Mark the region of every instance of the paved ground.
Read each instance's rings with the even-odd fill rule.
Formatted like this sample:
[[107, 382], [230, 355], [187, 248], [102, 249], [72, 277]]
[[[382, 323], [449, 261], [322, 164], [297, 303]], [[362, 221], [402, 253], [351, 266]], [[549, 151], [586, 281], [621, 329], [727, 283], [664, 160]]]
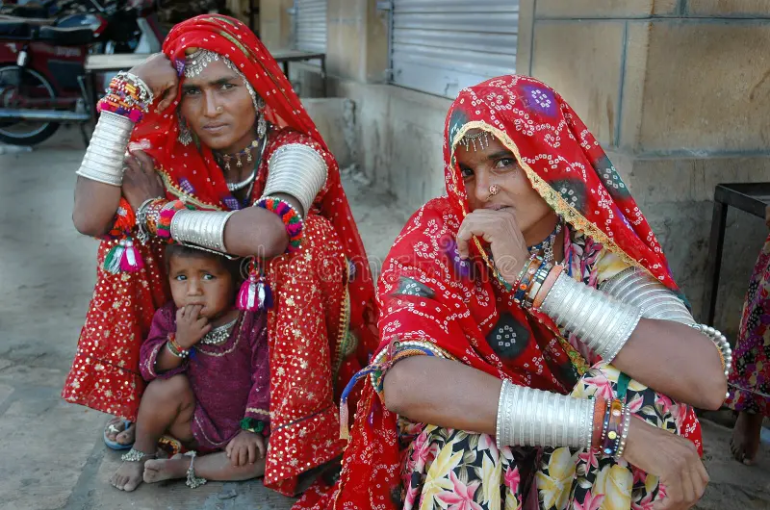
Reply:
[[[104, 449], [101, 436], [105, 415], [64, 403], [58, 396], [70, 363], [93, 285], [96, 242], [77, 235], [70, 220], [75, 171], [84, 152], [77, 132], [64, 132], [32, 153], [0, 153], [0, 510], [120, 509], [288, 509], [292, 501], [267, 492], [258, 481], [235, 484], [209, 484], [192, 492], [181, 483], [142, 487], [133, 494], [120, 493], [106, 483], [118, 464], [118, 454]], [[706, 423], [707, 451], [706, 460], [713, 482], [699, 508], [711, 510], [770, 509], [770, 451], [758, 467], [747, 468], [730, 460], [727, 455], [728, 430], [716, 425]], [[381, 260], [406, 218], [392, 209], [387, 198], [375, 194], [360, 183], [347, 179], [354, 212], [372, 259]]]

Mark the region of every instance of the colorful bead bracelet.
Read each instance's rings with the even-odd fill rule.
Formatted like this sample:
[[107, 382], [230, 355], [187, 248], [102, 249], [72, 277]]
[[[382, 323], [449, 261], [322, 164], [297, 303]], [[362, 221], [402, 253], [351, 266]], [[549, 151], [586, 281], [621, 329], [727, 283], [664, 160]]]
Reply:
[[268, 196], [264, 196], [257, 201], [255, 205], [278, 215], [284, 223], [289, 239], [289, 244], [287, 248], [287, 253], [292, 253], [297, 251], [301, 248], [302, 234], [304, 227], [304, 222], [296, 209], [287, 201], [274, 197]]

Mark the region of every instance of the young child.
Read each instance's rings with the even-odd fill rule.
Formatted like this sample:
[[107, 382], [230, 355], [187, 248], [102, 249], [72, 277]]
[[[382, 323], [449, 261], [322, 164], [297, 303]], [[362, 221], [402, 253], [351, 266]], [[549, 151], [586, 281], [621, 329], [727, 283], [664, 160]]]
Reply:
[[[172, 244], [167, 250], [168, 274], [173, 301], [155, 312], [150, 334], [141, 347], [140, 364], [143, 377], [150, 382], [143, 395], [138, 414], [135, 445], [132, 450], [123, 456], [124, 462], [111, 479], [112, 485], [121, 490], [132, 492], [143, 480], [147, 483], [186, 477], [188, 486], [196, 487], [208, 480], [245, 480], [264, 474], [269, 417], [269, 374], [266, 314], [259, 312], [240, 312], [234, 307], [239, 277], [237, 265], [221, 256]], [[156, 445], [163, 434], [170, 434], [190, 449], [206, 454], [196, 460], [194, 454], [178, 455], [166, 460], [156, 460]]]

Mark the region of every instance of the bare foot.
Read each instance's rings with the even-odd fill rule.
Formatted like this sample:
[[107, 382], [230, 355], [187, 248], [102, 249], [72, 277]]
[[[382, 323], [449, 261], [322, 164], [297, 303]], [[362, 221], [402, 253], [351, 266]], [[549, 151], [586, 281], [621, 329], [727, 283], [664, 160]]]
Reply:
[[763, 415], [741, 412], [733, 430], [733, 434], [731, 440], [731, 450], [733, 455], [738, 461], [748, 465], [753, 465], [756, 459], [760, 444], [760, 437], [763, 419]]
[[188, 469], [190, 464], [190, 457], [178, 454], [169, 459], [150, 460], [145, 463], [144, 468], [143, 479], [145, 483], [156, 483], [166, 480], [186, 478]]
[[105, 426], [105, 434], [110, 441], [116, 442], [122, 445], [130, 445], [134, 443], [135, 439], [135, 430], [136, 428], [134, 423], [130, 423], [128, 428], [125, 428], [125, 419], [118, 417], [114, 417], [109, 420]]
[[134, 491], [141, 483], [145, 464], [148, 460], [144, 459], [140, 461], [132, 462], [124, 461], [116, 472], [112, 477], [110, 481], [111, 485], [120, 490], [128, 492]]

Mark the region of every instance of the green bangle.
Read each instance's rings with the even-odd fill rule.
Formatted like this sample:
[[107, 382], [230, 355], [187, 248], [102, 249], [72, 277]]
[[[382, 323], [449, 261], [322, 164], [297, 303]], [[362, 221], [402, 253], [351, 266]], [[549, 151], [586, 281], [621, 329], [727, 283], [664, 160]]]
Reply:
[[240, 426], [242, 430], [244, 430], [255, 433], [260, 434], [265, 430], [265, 422], [249, 417], [244, 417], [240, 422]]

